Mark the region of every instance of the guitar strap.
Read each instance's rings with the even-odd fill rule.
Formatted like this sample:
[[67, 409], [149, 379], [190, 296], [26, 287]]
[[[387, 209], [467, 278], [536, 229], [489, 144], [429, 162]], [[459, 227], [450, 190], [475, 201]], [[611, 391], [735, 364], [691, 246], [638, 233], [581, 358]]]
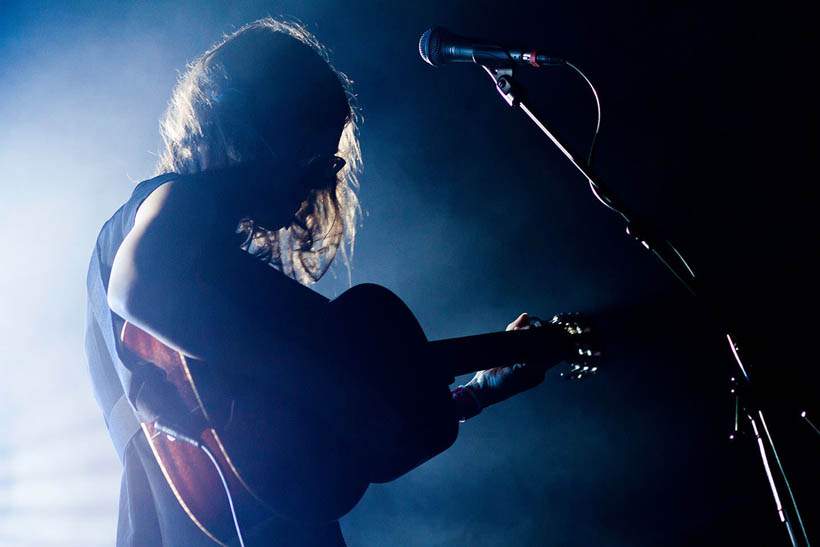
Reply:
[[[91, 334], [86, 341], [86, 349], [89, 353], [93, 351], [100, 363], [109, 370], [116, 371], [119, 375], [124, 367], [116, 367], [112, 359], [112, 355], [118, 356], [117, 345], [114, 336], [114, 328], [111, 319], [111, 312], [105, 313], [108, 309], [106, 293], [103, 287], [97, 252], [92, 255], [91, 266], [89, 272], [89, 294], [93, 316], [89, 318]], [[124, 391], [104, 418], [121, 462], [124, 463], [125, 448], [133, 436], [142, 430], [129, 399]]]
[[121, 461], [123, 461], [126, 447], [129, 441], [137, 434], [141, 432], [141, 426], [135, 415], [130, 403], [124, 393], [117, 401], [108, 416], [109, 431], [114, 444]]

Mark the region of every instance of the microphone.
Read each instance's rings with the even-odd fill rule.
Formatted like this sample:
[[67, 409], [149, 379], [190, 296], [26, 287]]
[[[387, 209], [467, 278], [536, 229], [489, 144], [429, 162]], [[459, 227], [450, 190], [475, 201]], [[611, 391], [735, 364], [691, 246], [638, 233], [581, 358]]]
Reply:
[[419, 42], [419, 53], [423, 60], [434, 67], [449, 63], [473, 63], [490, 67], [511, 67], [517, 64], [526, 64], [536, 67], [561, 65], [566, 63], [563, 59], [545, 55], [534, 49], [528, 50], [506, 48], [498, 44], [470, 38], [462, 37], [452, 33], [441, 27], [433, 27], [425, 31], [421, 36]]

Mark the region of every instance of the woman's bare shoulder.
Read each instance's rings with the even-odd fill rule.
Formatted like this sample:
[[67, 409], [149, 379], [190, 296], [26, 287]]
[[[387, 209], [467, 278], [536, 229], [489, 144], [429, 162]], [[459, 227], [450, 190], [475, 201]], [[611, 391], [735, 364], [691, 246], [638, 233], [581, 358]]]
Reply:
[[219, 221], [216, 201], [207, 185], [200, 185], [187, 177], [181, 177], [160, 185], [147, 196], [138, 208], [132, 228], [124, 238], [114, 258], [109, 281], [108, 299], [112, 309], [124, 316], [130, 303], [135, 302], [141, 288], [155, 283], [157, 278], [173, 274], [182, 275], [185, 271], [189, 271], [203, 248], [217, 237]]
[[134, 229], [152, 227], [156, 229], [169, 228], [189, 236], [189, 232], [202, 232], [222, 224], [235, 226], [239, 220], [219, 217], [228, 216], [224, 202], [224, 195], [221, 203], [212, 177], [201, 175], [188, 175], [172, 179], [156, 188], [141, 204], [136, 214], [134, 225]]

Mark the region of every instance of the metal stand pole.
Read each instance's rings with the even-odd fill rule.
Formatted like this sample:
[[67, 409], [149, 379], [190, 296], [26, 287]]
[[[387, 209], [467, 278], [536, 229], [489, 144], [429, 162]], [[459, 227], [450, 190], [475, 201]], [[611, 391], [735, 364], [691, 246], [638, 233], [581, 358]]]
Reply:
[[[513, 78], [513, 68], [481, 66], [495, 82], [498, 91], [510, 107], [519, 107], [581, 173], [586, 178], [595, 197], [607, 207], [621, 216], [627, 223], [626, 232], [638, 241], [661, 261], [692, 295], [696, 296], [720, 319], [711, 301], [705, 298], [693, 271], [675, 247], [652, 226], [629, 211], [602, 182], [594, 177], [588, 166], [577, 160], [574, 156], [553, 134], [539, 118], [522, 102], [520, 92]], [[738, 368], [743, 378], [742, 389], [732, 391], [736, 398], [735, 432], [729, 438], [735, 438], [737, 431], [737, 409], [741, 404], [745, 410], [759, 447], [760, 455], [775, 503], [779, 519], [785, 526], [792, 547], [811, 547], [787, 479], [764, 419], [762, 410], [756, 402], [757, 398], [753, 396], [751, 381], [738, 353], [738, 348], [728, 333], [727, 338]], [[788, 492], [792, 508], [800, 524], [802, 535], [800, 544], [795, 534], [787, 510], [783, 507], [776, 482], [771, 472], [766, 447], [773, 453], [782, 480]], [[760, 434], [755, 416], [759, 418], [765, 437]]]

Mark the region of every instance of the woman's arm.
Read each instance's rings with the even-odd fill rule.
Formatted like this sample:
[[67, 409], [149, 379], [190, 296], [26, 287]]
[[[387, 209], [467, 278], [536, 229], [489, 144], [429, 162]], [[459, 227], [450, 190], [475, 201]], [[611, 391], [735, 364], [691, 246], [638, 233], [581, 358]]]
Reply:
[[114, 260], [108, 288], [108, 302], [113, 311], [176, 350], [188, 356], [210, 361], [270, 359], [269, 348], [303, 347], [320, 325], [326, 302], [325, 298], [249, 255], [237, 246], [234, 232], [238, 221], [231, 206], [231, 198], [213, 177], [198, 176], [196, 180], [176, 180], [160, 186], [140, 206], [133, 228], [124, 240]]

